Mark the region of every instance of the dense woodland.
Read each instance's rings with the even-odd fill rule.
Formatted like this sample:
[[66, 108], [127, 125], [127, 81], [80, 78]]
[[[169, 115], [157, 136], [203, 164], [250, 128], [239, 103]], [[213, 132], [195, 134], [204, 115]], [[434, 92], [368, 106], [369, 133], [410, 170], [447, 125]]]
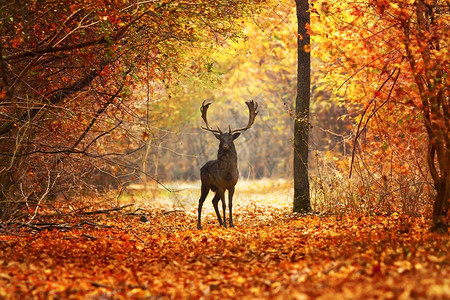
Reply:
[[[448, 229], [450, 200], [450, 96], [448, 87], [450, 3], [445, 0], [282, 1], [262, 0], [181, 1], [177, 0], [27, 1], [7, 0], [0, 2], [0, 253], [0, 298], [63, 298], [74, 297], [108, 298], [212, 298], [220, 296], [231, 298], [313, 298], [337, 295], [347, 298], [375, 297], [444, 299], [450, 297]], [[248, 119], [245, 101], [254, 100], [259, 104], [259, 113], [252, 127], [235, 141], [239, 160], [240, 182], [236, 188], [236, 229], [220, 229], [208, 210], [204, 230], [195, 229], [201, 165], [217, 156], [218, 142], [213, 134], [203, 131], [200, 108], [204, 100], [212, 103], [207, 115], [213, 128], [243, 127]], [[305, 215], [292, 212], [294, 125], [299, 119], [296, 102], [298, 82], [297, 58], [300, 50], [311, 55], [309, 119], [306, 124], [311, 211]], [[310, 8], [301, 12], [311, 21], [297, 31], [299, 2]]]

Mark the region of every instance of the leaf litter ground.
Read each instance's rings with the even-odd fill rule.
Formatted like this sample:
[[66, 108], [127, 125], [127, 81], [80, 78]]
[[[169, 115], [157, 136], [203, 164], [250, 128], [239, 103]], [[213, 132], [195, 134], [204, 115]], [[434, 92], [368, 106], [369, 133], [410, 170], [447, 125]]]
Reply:
[[4, 226], [0, 238], [0, 299], [151, 299], [155, 298], [190, 299], [236, 298], [243, 299], [354, 299], [369, 298], [392, 299], [450, 299], [449, 236], [429, 232], [430, 225], [426, 218], [400, 215], [358, 216], [349, 215], [337, 216], [300, 216], [291, 213], [291, 185], [280, 181], [265, 181], [239, 185], [235, 198], [235, 229], [218, 228], [209, 197], [204, 208], [203, 231], [196, 230], [196, 200], [198, 189], [187, 189], [175, 197], [174, 205], [183, 206], [184, 210], [161, 206], [157, 209], [148, 205], [138, 212], [148, 214], [148, 222], [143, 222], [138, 214], [129, 214], [136, 209], [114, 211], [102, 214], [68, 214], [57, 217], [61, 227]]

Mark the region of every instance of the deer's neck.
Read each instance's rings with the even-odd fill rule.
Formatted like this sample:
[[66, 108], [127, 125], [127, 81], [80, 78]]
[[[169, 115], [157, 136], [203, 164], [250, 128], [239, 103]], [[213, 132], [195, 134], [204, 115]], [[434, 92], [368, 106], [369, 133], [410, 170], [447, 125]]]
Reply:
[[237, 154], [235, 150], [236, 149], [231, 149], [227, 151], [226, 151], [219, 149], [218, 153], [218, 157], [217, 159], [224, 168], [236, 168], [237, 166]]

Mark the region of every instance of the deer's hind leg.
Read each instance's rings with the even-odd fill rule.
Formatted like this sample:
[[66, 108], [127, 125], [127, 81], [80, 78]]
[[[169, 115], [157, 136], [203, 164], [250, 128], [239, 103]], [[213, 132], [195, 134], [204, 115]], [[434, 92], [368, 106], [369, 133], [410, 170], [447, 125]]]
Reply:
[[225, 227], [227, 227], [226, 214], [226, 208], [225, 195], [225, 191], [222, 189], [218, 189], [216, 194], [221, 201], [222, 201], [223, 215], [223, 222], [220, 224], [223, 225]]
[[232, 208], [233, 204], [232, 204], [234, 192], [235, 191], [235, 187], [231, 187], [233, 188], [228, 189], [229, 207], [229, 223], [230, 227], [234, 227], [233, 219], [232, 214]]
[[220, 197], [218, 193], [216, 193], [212, 201], [217, 217], [220, 224], [221, 225], [223, 224], [222, 220], [218, 207], [218, 202], [220, 201]]
[[201, 222], [201, 213], [203, 204], [209, 192], [209, 186], [202, 184], [201, 189], [201, 195], [199, 200], [198, 211], [198, 218], [197, 229], [202, 229]]

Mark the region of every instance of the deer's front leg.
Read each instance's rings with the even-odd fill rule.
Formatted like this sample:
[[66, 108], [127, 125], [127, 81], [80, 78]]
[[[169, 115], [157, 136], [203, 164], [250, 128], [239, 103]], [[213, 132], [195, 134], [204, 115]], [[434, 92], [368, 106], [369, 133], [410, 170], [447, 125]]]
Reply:
[[199, 200], [198, 211], [198, 218], [197, 229], [202, 229], [201, 222], [201, 213], [203, 204], [209, 192], [209, 187], [205, 185], [202, 184], [201, 191], [201, 196]]
[[223, 216], [223, 223], [220, 225], [224, 225], [222, 226], [227, 227], [226, 216], [226, 206], [224, 190], [220, 189], [217, 191], [217, 195], [219, 195], [221, 202], [222, 200]]
[[234, 227], [234, 225], [232, 215], [232, 202], [233, 196], [235, 189], [234, 187], [233, 187], [228, 190], [229, 204], [229, 223], [230, 227]]

